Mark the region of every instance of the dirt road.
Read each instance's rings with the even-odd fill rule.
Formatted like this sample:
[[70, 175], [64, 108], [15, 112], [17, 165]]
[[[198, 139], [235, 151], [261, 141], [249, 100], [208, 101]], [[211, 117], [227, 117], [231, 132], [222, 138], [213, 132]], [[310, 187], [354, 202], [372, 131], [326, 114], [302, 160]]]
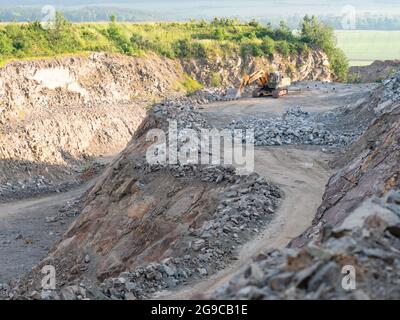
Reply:
[[268, 148], [256, 148], [255, 153], [255, 171], [281, 187], [285, 194], [283, 201], [277, 212], [274, 220], [261, 232], [259, 236], [245, 245], [240, 250], [237, 262], [230, 267], [193, 286], [185, 288], [177, 292], [161, 293], [158, 298], [167, 299], [187, 299], [206, 296], [216, 287], [231, 277], [251, 260], [252, 256], [270, 249], [283, 248], [295, 237], [305, 230], [310, 225], [321, 200], [326, 182], [331, 174], [327, 164], [328, 156], [317, 150], [289, 147], [270, 147]]
[[240, 120], [249, 117], [257, 117], [264, 118], [273, 117], [283, 113], [288, 107], [301, 106], [304, 111], [310, 112], [322, 112], [331, 110], [340, 106], [344, 106], [353, 103], [362, 98], [376, 86], [376, 84], [346, 84], [332, 83], [310, 82], [300, 82], [291, 87], [288, 95], [278, 99], [268, 98], [259, 98], [243, 97], [238, 100], [217, 102], [206, 105], [200, 110], [214, 126], [221, 127], [233, 120]]
[[[281, 205], [276, 212], [275, 219], [254, 239], [241, 248], [236, 262], [230, 267], [189, 288], [185, 287], [178, 292], [163, 292], [157, 297], [175, 299], [186, 299], [206, 294], [243, 267], [257, 253], [270, 249], [284, 247], [290, 240], [303, 232], [310, 224], [321, 201], [327, 180], [332, 173], [327, 164], [330, 156], [321, 152], [320, 148], [308, 147], [281, 146], [255, 148], [255, 170], [261, 175], [280, 186], [285, 195]], [[36, 199], [8, 203], [0, 205], [0, 283], [5, 282], [28, 271], [46, 255], [50, 246], [60, 237], [74, 217], [59, 218], [59, 213], [65, 205], [69, 206], [85, 192], [90, 185], [86, 185], [66, 193], [52, 195]], [[219, 102], [205, 106], [201, 111], [211, 124], [221, 128], [234, 119], [239, 119], [247, 116], [266, 117], [282, 112], [288, 107], [299, 105], [309, 112], [318, 112], [325, 111], [357, 101], [372, 88], [368, 85], [350, 85], [322, 84], [303, 83], [294, 87], [289, 96], [279, 99], [260, 99], [244, 98], [237, 101]]]
[[62, 234], [67, 229], [69, 224], [74, 220], [75, 216], [61, 216], [60, 211], [65, 206], [73, 205], [74, 201], [82, 196], [89, 186], [87, 184], [78, 188], [68, 192], [50, 195], [36, 199], [31, 199], [13, 202], [0, 205], [0, 283], [4, 283], [27, 272], [41, 260], [46, 256], [51, 246]]

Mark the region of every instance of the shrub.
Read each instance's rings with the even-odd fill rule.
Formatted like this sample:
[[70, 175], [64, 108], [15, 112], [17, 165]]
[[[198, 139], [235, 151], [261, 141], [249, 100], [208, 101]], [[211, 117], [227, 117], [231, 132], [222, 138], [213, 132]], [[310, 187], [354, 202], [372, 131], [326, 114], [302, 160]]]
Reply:
[[256, 43], [252, 42], [245, 42], [244, 44], [243, 42], [240, 48], [242, 58], [244, 59], [248, 56], [250, 56], [259, 57], [264, 55], [264, 51], [262, 50], [261, 46]]
[[291, 50], [289, 43], [285, 40], [281, 40], [276, 42], [276, 50], [284, 56], [288, 56], [290, 54]]
[[270, 56], [271, 56], [274, 54], [275, 50], [275, 42], [271, 37], [267, 36], [265, 36], [262, 41], [262, 43], [260, 47], [264, 54]]
[[252, 19], [248, 24], [249, 26], [257, 28], [261, 27], [261, 24], [254, 19]]
[[191, 47], [192, 55], [197, 58], [207, 58], [208, 56], [207, 50], [206, 46], [202, 43], [196, 42], [194, 42]]
[[177, 41], [173, 43], [172, 47], [175, 55], [176, 56], [180, 58], [187, 58], [191, 57], [192, 52], [191, 49], [191, 45], [189, 41], [190, 40], [185, 39], [183, 40], [177, 40]]
[[0, 54], [3, 55], [11, 54], [13, 50], [13, 47], [12, 42], [3, 31], [0, 34]]
[[214, 30], [212, 35], [212, 39], [218, 40], [220, 41], [225, 39], [226, 35], [226, 34], [224, 29], [220, 27], [219, 27]]
[[349, 65], [348, 60], [346, 56], [342, 50], [338, 48], [335, 48], [328, 52], [330, 53], [327, 52], [329, 60], [331, 64], [331, 66], [335, 74], [340, 81], [346, 81], [347, 79], [348, 74], [349, 70]]
[[214, 87], [220, 87], [222, 86], [222, 82], [221, 75], [219, 72], [213, 72], [211, 76], [211, 86]]
[[204, 86], [194, 79], [189, 76], [188, 74], [184, 74], [184, 78], [180, 83], [180, 84], [184, 89], [187, 93], [187, 94], [191, 94], [198, 90], [202, 89]]
[[129, 55], [133, 55], [137, 53], [137, 45], [136, 47], [132, 45], [132, 42], [128, 40], [126, 36], [122, 33], [120, 27], [114, 22], [116, 21], [112, 21], [106, 30], [106, 35], [115, 45], [118, 51], [125, 54]]

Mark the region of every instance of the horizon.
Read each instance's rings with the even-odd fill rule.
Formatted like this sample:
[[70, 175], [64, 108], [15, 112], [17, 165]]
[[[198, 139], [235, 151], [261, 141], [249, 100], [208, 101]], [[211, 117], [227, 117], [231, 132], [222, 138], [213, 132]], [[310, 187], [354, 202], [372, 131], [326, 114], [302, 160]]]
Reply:
[[360, 0], [348, 1], [340, 0], [333, 3], [327, 0], [318, 1], [312, 0], [301, 2], [290, 0], [283, 1], [271, 0], [213, 0], [172, 0], [168, 1], [158, 0], [121, 0], [114, 2], [107, 0], [84, 0], [80, 1], [74, 0], [70, 1], [60, 0], [49, 1], [37, 0], [15, 0], [11, 6], [9, 1], [0, 0], [0, 12], [6, 14], [1, 17], [1, 21], [31, 21], [35, 18], [39, 18], [43, 6], [50, 5], [70, 17], [72, 21], [83, 22], [99, 21], [99, 17], [104, 19], [106, 15], [115, 12], [124, 21], [186, 21], [192, 19], [202, 19], [209, 20], [215, 17], [236, 18], [243, 20], [255, 19], [261, 22], [269, 20], [274, 22], [308, 14], [323, 17], [340, 17], [346, 5], [352, 5], [358, 17], [378, 16], [395, 17], [400, 16], [400, 2], [392, 0]]

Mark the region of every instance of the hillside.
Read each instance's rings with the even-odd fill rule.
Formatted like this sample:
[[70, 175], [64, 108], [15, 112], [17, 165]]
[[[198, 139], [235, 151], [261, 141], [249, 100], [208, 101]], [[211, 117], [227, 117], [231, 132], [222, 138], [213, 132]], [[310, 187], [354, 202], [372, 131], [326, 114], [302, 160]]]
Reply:
[[[131, 56], [141, 56], [146, 53], [151, 52], [173, 59], [197, 59], [214, 60], [218, 57], [226, 59], [239, 56], [244, 60], [253, 57], [271, 57], [275, 54], [285, 57], [304, 56], [315, 50], [321, 49], [328, 56], [331, 68], [337, 78], [344, 79], [347, 74], [347, 62], [342, 52], [336, 48], [333, 30], [319, 22], [314, 18], [304, 18], [300, 26], [301, 34], [294, 34], [283, 22], [278, 28], [274, 28], [269, 25], [264, 26], [254, 21], [247, 23], [242, 23], [237, 20], [215, 18], [212, 22], [196, 21], [184, 23], [148, 23], [142, 24], [118, 23], [113, 15], [110, 23], [71, 24], [59, 12], [53, 25], [42, 25], [38, 22], [23, 24], [10, 23], [0, 27], [0, 60], [4, 63], [13, 59], [29, 59], [37, 57], [50, 56], [74, 53], [83, 53], [97, 51], [103, 51], [113, 53], [121, 53]], [[219, 83], [219, 79], [215, 78], [214, 83], [216, 87]], [[242, 72], [248, 71], [244, 65]]]

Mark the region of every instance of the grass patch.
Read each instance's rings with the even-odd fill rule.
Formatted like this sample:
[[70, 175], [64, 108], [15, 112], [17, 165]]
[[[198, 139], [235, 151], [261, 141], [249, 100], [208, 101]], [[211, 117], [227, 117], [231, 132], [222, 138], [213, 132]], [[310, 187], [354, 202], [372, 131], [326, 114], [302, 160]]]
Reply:
[[335, 34], [338, 40], [337, 44], [345, 53], [349, 60], [350, 66], [358, 66], [369, 65], [375, 60], [387, 60], [400, 59], [400, 31], [388, 31], [366, 30], [336, 30]]
[[182, 80], [177, 83], [177, 89], [181, 89], [185, 91], [188, 95], [192, 94], [196, 91], [204, 88], [204, 86], [194, 79], [187, 74], [185, 73]]
[[214, 87], [221, 87], [222, 83], [222, 81], [220, 73], [216, 72], [214, 72], [213, 74], [212, 72], [211, 79], [211, 86]]

